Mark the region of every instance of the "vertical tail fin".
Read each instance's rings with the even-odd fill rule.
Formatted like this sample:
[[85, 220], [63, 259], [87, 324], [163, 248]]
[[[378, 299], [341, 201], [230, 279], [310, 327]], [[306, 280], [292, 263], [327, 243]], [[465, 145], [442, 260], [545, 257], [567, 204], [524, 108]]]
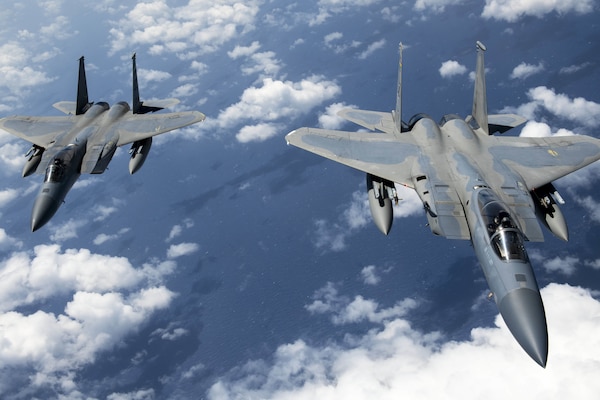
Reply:
[[401, 42], [399, 45], [399, 59], [398, 70], [397, 87], [396, 108], [393, 114], [393, 118], [398, 132], [404, 132], [408, 130], [408, 128], [402, 120], [402, 58], [403, 46]]
[[474, 94], [472, 113], [472, 119], [470, 122], [474, 129], [481, 129], [485, 134], [489, 134], [487, 107], [487, 101], [485, 77], [484, 56], [486, 49], [485, 45], [479, 41], [476, 42], [477, 52], [477, 57], [475, 81]]
[[142, 103], [140, 101], [138, 81], [137, 75], [136, 58], [136, 52], [132, 56], [132, 61], [133, 65], [132, 70], [133, 98], [133, 114], [139, 114], [142, 107]]
[[84, 62], [84, 57], [82, 56], [79, 60], [79, 70], [78, 81], [77, 94], [76, 111], [76, 115], [84, 114], [87, 110], [87, 109], [93, 104], [89, 102]]
[[164, 109], [167, 106], [160, 106], [144, 105], [142, 101], [140, 101], [139, 87], [138, 83], [136, 61], [136, 53], [134, 53], [132, 57], [132, 61], [133, 65], [132, 70], [133, 94], [133, 108], [132, 110], [133, 114], [144, 114], [149, 112], [153, 112]]

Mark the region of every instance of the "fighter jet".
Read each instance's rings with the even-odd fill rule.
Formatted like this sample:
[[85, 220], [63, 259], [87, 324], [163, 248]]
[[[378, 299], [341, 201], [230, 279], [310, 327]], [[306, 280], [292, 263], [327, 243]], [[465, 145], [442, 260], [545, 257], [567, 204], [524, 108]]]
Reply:
[[426, 114], [416, 114], [406, 124], [401, 118], [402, 46], [400, 46], [396, 108], [393, 112], [382, 112], [346, 109], [339, 112], [340, 116], [374, 132], [354, 132], [309, 128], [300, 128], [285, 136], [288, 143], [366, 173], [368, 197], [372, 216], [377, 227], [387, 235], [391, 228], [393, 218], [392, 199], [398, 201], [394, 182], [414, 189], [422, 202], [431, 232], [447, 238], [470, 240], [500, 313], [517, 342], [539, 366], [546, 367], [548, 352], [548, 337], [545, 313], [537, 282], [525, 246], [525, 241], [544, 241], [540, 223], [561, 239], [568, 240], [568, 228], [557, 203], [565, 203], [553, 185], [553, 181], [600, 159], [600, 140], [586, 136], [548, 137], [541, 138], [498, 136], [493, 134], [504, 132], [525, 122], [524, 118], [512, 114], [488, 115], [484, 71], [484, 54], [486, 47], [480, 42], [476, 42], [477, 56], [472, 113], [464, 119], [456, 115], [444, 115], [438, 123]]
[[140, 101], [135, 53], [132, 58], [133, 64], [133, 104], [131, 108], [127, 102], [121, 101], [111, 107], [105, 102], [89, 102], [87, 84], [83, 56], [79, 60], [79, 70], [76, 102], [62, 101], [52, 105], [68, 116], [50, 117], [12, 116], [0, 119], [0, 128], [33, 144], [26, 156], [28, 158], [23, 169], [23, 178], [35, 172], [41, 173], [45, 172], [45, 177], [33, 207], [31, 219], [31, 230], [36, 231], [50, 220], [63, 202], [67, 194], [81, 174], [100, 174], [104, 172], [118, 147], [131, 143], [129, 169], [131, 175], [141, 168], [151, 147], [152, 137], [170, 131], [202, 121], [206, 118], [201, 112], [193, 111], [151, 115], [143, 115], [177, 104], [180, 100], [170, 99], [147, 102]]

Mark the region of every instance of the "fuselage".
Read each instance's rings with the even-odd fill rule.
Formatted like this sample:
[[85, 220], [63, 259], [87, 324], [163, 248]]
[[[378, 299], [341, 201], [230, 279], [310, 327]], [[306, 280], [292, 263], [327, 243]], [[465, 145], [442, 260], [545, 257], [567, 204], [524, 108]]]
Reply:
[[[464, 120], [452, 117], [443, 119], [440, 125], [429, 118], [424, 117], [413, 124], [410, 134], [422, 150], [414, 170], [414, 187], [424, 204], [434, 234], [436, 220], [440, 217], [441, 209], [448, 203], [455, 207], [454, 214], [463, 213], [476, 255], [501, 314], [516, 339], [530, 356], [541, 365], [546, 364], [548, 344], [545, 314], [538, 287], [524, 244], [526, 230], [536, 235], [539, 228], [531, 220], [518, 217], [525, 208], [534, 213], [534, 203], [522, 179], [502, 162], [497, 162], [489, 152], [489, 142], [494, 138], [479, 133]], [[444, 202], [446, 198], [460, 198], [460, 203]], [[447, 197], [441, 198], [441, 192]], [[514, 212], [517, 206], [520, 212]]]
[[92, 105], [84, 114], [72, 117], [78, 119], [72, 129], [57, 136], [53, 144], [47, 148], [41, 162], [41, 166], [46, 166], [45, 179], [34, 203], [31, 219], [31, 228], [34, 232], [48, 222], [60, 207], [69, 191], [82, 173], [102, 173], [106, 168], [116, 150], [119, 137], [116, 129], [111, 129], [112, 125], [120, 119], [130, 111], [129, 104], [120, 101], [111, 108], [107, 103], [100, 102]]

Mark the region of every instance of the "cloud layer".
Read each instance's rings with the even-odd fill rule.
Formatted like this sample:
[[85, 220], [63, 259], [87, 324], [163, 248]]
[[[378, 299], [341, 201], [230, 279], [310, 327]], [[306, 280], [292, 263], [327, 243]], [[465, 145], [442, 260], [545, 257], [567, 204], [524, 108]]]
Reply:
[[[551, 284], [542, 291], [549, 324], [550, 354], [547, 369], [542, 369], [529, 359], [513, 339], [500, 317], [496, 318], [496, 327], [472, 329], [470, 340], [445, 342], [443, 332], [422, 332], [412, 329], [409, 320], [392, 313], [386, 318], [370, 319], [376, 326], [363, 335], [348, 335], [344, 341], [320, 346], [313, 346], [302, 340], [279, 346], [271, 361], [254, 360], [236, 369], [213, 385], [209, 393], [209, 399], [303, 399], [307, 398], [340, 399], [454, 398], [503, 400], [517, 393], [519, 397], [530, 398], [561, 399], [566, 398], [595, 399], [600, 388], [600, 383], [593, 377], [595, 369], [591, 366], [600, 364], [600, 303], [585, 289], [563, 285]], [[334, 318], [344, 318], [344, 323], [356, 323], [356, 318], [350, 320], [344, 317], [359, 299], [347, 300], [345, 306], [335, 310]]]

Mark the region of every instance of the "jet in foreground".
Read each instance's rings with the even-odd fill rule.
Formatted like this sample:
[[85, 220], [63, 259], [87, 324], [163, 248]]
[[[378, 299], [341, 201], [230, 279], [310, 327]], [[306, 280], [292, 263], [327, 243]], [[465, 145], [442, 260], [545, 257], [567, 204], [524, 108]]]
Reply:
[[79, 60], [79, 72], [76, 102], [63, 101], [54, 104], [55, 108], [68, 115], [60, 117], [46, 117], [12, 116], [0, 119], [0, 128], [33, 144], [27, 155], [28, 159], [23, 170], [23, 178], [35, 172], [41, 173], [45, 172], [45, 178], [32, 210], [31, 228], [34, 232], [48, 222], [57, 211], [69, 191], [81, 174], [100, 174], [104, 172], [118, 147], [132, 143], [129, 170], [132, 175], [143, 165], [151, 146], [153, 136], [196, 123], [205, 119], [204, 114], [194, 111], [149, 115], [143, 115], [149, 112], [154, 112], [178, 103], [178, 99], [171, 99], [148, 102], [140, 102], [137, 76], [135, 53], [132, 58], [133, 64], [133, 103], [132, 108], [125, 102], [119, 102], [111, 107], [105, 102], [89, 102], [83, 56]]
[[371, 213], [378, 228], [386, 235], [391, 229], [393, 214], [391, 200], [397, 199], [394, 182], [414, 189], [422, 201], [431, 232], [448, 238], [471, 240], [476, 254], [501, 315], [515, 338], [528, 355], [544, 368], [547, 362], [548, 338], [545, 313], [537, 282], [524, 245], [524, 241], [544, 241], [539, 221], [560, 239], [568, 240], [567, 224], [558, 206], [563, 201], [551, 182], [600, 159], [600, 140], [586, 136], [551, 137], [539, 138], [493, 136], [522, 124], [526, 120], [516, 115], [488, 115], [484, 71], [484, 44], [477, 42], [477, 62], [472, 114], [464, 119], [454, 115], [445, 115], [438, 124], [425, 114], [417, 114], [406, 123], [401, 120], [401, 83], [402, 55], [399, 62], [396, 111], [382, 112], [347, 109], [340, 111], [339, 116], [369, 129], [383, 132], [352, 132], [307, 128], [295, 130], [286, 136], [287, 143], [365, 172]]

